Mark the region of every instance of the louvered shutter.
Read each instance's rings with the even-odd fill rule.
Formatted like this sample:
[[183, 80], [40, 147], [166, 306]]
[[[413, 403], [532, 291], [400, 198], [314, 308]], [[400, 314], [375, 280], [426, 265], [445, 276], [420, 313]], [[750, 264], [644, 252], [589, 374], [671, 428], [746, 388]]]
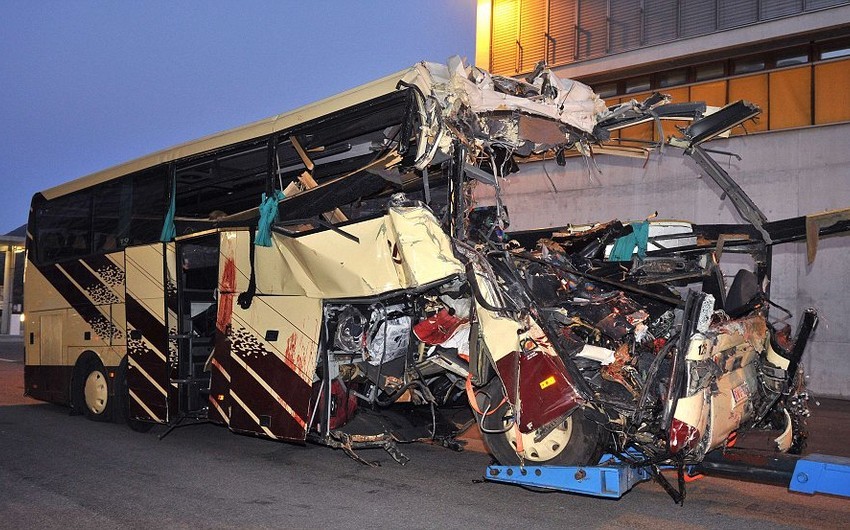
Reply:
[[758, 0], [718, 0], [718, 29], [724, 29], [731, 28], [755, 22], [758, 20]]
[[716, 30], [716, 23], [717, 17], [716, 2], [712, 0], [708, 1], [704, 0], [680, 0], [680, 37], [690, 37], [710, 33]]
[[610, 21], [609, 25], [610, 39], [610, 52], [616, 52], [623, 51], [636, 48], [640, 46], [641, 20], [641, 0], [610, 0]]
[[801, 12], [803, 8], [803, 0], [761, 0], [761, 12], [760, 19], [769, 19], [784, 16]]
[[601, 56], [605, 54], [607, 50], [607, 0], [578, 0], [579, 13], [578, 22], [578, 58], [585, 59]]
[[643, 44], [652, 44], [672, 40], [677, 37], [677, 0], [646, 0], [645, 4], [644, 27], [644, 40]]
[[561, 65], [573, 62], [575, 58], [575, 27], [576, 21], [575, 2], [567, 2], [559, 0], [550, 0], [549, 9], [549, 39], [547, 62], [551, 65]]
[[494, 0], [493, 5], [491, 52], [491, 62], [490, 69], [493, 73], [505, 75], [515, 75], [517, 71], [517, 43], [519, 26], [520, 0]]
[[830, 7], [838, 5], [847, 3], [847, 0], [804, 0], [804, 8], [806, 11]]
[[520, 72], [530, 72], [538, 62], [545, 59], [546, 48], [547, 0], [522, 0], [521, 4], [519, 30], [520, 50]]

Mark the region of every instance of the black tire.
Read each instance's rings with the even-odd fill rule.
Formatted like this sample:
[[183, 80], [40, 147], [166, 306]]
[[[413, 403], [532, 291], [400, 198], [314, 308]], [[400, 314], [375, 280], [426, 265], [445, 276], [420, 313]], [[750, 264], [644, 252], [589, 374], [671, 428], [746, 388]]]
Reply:
[[83, 414], [89, 419], [95, 421], [111, 421], [113, 413], [113, 393], [106, 370], [97, 356], [89, 352], [80, 358], [74, 372], [72, 388], [72, 405], [75, 410]]
[[142, 433], [148, 432], [154, 425], [154, 423], [140, 420], [131, 417], [129, 406], [130, 402], [129, 387], [127, 383], [127, 367], [128, 361], [126, 355], [122, 360], [116, 372], [115, 383], [115, 396], [114, 421], [118, 423], [124, 423], [134, 431]]
[[[550, 465], [575, 466], [594, 465], [598, 463], [602, 449], [600, 428], [596, 423], [585, 417], [581, 410], [576, 410], [564, 422], [540, 442], [533, 443], [533, 435], [523, 435], [523, 443], [526, 455], [521, 461], [527, 465]], [[516, 450], [516, 429], [511, 427], [504, 432], [482, 432], [482, 436], [493, 457], [502, 465], [519, 465], [521, 460]], [[493, 413], [483, 418], [483, 426], [488, 431], [503, 431], [513, 422], [512, 418], [513, 414], [511, 405], [506, 401]], [[504, 390], [501, 381], [497, 379], [487, 387], [487, 393], [491, 395], [492, 403], [499, 403], [503, 400]]]

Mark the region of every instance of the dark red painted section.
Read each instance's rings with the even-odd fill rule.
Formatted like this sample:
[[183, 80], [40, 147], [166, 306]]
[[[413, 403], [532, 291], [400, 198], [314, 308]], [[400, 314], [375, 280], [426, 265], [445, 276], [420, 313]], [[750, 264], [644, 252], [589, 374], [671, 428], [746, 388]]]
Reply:
[[[231, 362], [232, 389], [257, 417], [266, 416], [270, 419], [268, 427], [275, 436], [294, 441], [303, 441], [306, 435], [305, 428], [238, 362]], [[259, 374], [268, 386], [275, 390], [298, 415], [306, 422], [312, 390], [311, 386], [297, 376], [274, 354], [240, 357], [255, 373]], [[234, 400], [231, 404], [231, 414], [230, 425], [233, 429], [266, 434], [261, 426]]]
[[25, 394], [35, 399], [65, 405], [70, 404], [70, 385], [74, 367], [67, 366], [24, 365]]
[[519, 430], [524, 433], [529, 433], [550, 422], [566, 414], [578, 406], [577, 395], [573, 388], [562, 360], [558, 357], [539, 350], [534, 350], [522, 353], [514, 352], [497, 361], [496, 367], [507, 391], [507, 398], [512, 405], [517, 403], [517, 379], [519, 379], [520, 422]]
[[230, 358], [231, 348], [229, 336], [231, 324], [235, 286], [236, 270], [233, 258], [228, 258], [225, 262], [219, 284], [219, 293], [217, 309], [216, 326], [211, 371], [210, 399], [215, 401], [218, 408], [211, 403], [209, 410], [209, 420], [225, 424], [229, 423], [230, 419], [226, 416], [232, 405], [229, 394], [230, 384], [225, 373], [232, 377], [231, 362]]

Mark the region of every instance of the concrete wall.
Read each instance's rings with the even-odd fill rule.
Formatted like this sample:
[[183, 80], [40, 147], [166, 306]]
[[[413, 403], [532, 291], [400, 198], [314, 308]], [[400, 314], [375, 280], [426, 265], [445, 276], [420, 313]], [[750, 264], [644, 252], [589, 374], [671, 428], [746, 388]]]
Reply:
[[[696, 165], [679, 150], [667, 147], [662, 155], [654, 154], [645, 165], [642, 160], [605, 156], [596, 158], [601, 172], [590, 175], [582, 158], [568, 159], [567, 167], [559, 167], [554, 161], [525, 165], [503, 185], [503, 196], [510, 212], [513, 229], [527, 229], [596, 221], [643, 219], [657, 210], [660, 218], [689, 220], [701, 223], [724, 222], [743, 222], [728, 201], [723, 201], [708, 177], [702, 178]], [[741, 154], [741, 162], [723, 154], [714, 156], [762, 210], [770, 221], [850, 206], [850, 123], [812, 128], [769, 132], [711, 142], [705, 147]], [[813, 395], [850, 398], [850, 240], [850, 236], [821, 240], [815, 263], [807, 266], [804, 242], [775, 246], [771, 298], [796, 314], [791, 325], [795, 327], [801, 309], [812, 305], [820, 311], [820, 325], [806, 351], [805, 365]], [[480, 185], [479, 202], [488, 205], [493, 200]]]

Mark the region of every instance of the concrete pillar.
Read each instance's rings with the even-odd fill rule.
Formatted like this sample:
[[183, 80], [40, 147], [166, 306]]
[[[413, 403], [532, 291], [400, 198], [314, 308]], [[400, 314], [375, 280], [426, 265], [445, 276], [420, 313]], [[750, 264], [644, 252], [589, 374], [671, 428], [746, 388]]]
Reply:
[[3, 282], [2, 320], [0, 322], [0, 334], [7, 335], [10, 329], [12, 301], [12, 292], [14, 277], [15, 254], [13, 245], [6, 246]]

